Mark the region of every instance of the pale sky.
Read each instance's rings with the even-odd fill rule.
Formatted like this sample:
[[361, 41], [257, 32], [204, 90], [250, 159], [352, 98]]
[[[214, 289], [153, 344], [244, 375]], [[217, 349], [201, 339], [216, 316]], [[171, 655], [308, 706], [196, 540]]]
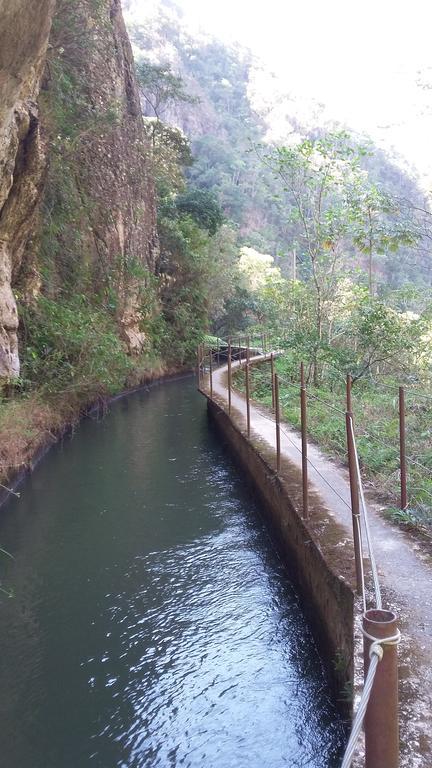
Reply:
[[[432, 3], [425, 0], [413, 0], [403, 3], [386, 0], [364, 0], [357, 2], [338, 0], [295, 0], [258, 2], [243, 0], [177, 0], [189, 24], [230, 42], [237, 41], [249, 48], [271, 69], [284, 80], [287, 90], [300, 97], [326, 103], [325, 117], [346, 123], [356, 131], [367, 131], [382, 147], [393, 148], [416, 166], [420, 174], [432, 180]], [[421, 70], [426, 71], [424, 77], [431, 85], [430, 91], [415, 84]]]

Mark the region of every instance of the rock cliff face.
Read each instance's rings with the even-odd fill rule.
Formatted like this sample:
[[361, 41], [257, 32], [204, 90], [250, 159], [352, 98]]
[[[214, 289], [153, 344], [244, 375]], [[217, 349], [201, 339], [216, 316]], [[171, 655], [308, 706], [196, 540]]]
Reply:
[[0, 0], [0, 51], [2, 71], [0, 75], [0, 301], [0, 380], [19, 375], [18, 318], [17, 295], [21, 301], [31, 301], [40, 291], [54, 298], [78, 293], [106, 300], [117, 319], [120, 334], [132, 354], [140, 352], [145, 338], [139, 327], [139, 311], [147, 275], [153, 272], [158, 246], [154, 195], [131, 50], [122, 16], [120, 0], [16, 0]]
[[17, 376], [19, 372], [19, 363], [17, 333], [18, 327], [18, 315], [16, 302], [12, 289], [14, 271], [19, 269], [25, 247], [34, 226], [35, 210], [40, 199], [41, 187], [45, 165], [45, 157], [40, 138], [40, 127], [37, 100], [40, 82], [44, 67], [54, 5], [54, 0], [0, 0], [0, 378]]

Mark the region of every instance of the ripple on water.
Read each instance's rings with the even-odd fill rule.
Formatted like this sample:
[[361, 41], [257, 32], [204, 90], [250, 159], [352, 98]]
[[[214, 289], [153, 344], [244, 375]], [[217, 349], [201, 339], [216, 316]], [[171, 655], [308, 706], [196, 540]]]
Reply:
[[[4, 615], [10, 630], [0, 641], [3, 666], [13, 669], [0, 701], [3, 727], [0, 745], [7, 768], [154, 768], [185, 766], [192, 768], [306, 768], [335, 768], [345, 733], [331, 701], [319, 659], [293, 590], [270, 543], [254, 502], [208, 429], [203, 406], [189, 382], [175, 382], [116, 404], [103, 424], [87, 423], [64, 449], [55, 452], [39, 467], [37, 489], [24, 489], [20, 505], [4, 517], [0, 535], [17, 557], [8, 577], [16, 582], [17, 598]], [[73, 485], [70, 475], [72, 465], [81, 480]], [[37, 526], [29, 522], [38, 511]], [[97, 483], [90, 467], [97, 466]]]

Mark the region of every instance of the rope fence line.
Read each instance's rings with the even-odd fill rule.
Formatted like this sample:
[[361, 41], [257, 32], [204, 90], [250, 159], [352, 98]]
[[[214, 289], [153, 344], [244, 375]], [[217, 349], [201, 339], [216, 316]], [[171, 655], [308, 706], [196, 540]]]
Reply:
[[[398, 446], [387, 443], [377, 436], [369, 426], [361, 425], [358, 429], [358, 437], [373, 441], [379, 445], [385, 451], [387, 456], [389, 451], [393, 454], [391, 461], [396, 461], [399, 456], [400, 473], [397, 477], [400, 488], [400, 507], [403, 512], [411, 504], [418, 502], [418, 493], [430, 499], [431, 495], [426, 486], [431, 476], [432, 469], [420, 461], [411, 452], [408, 456], [404, 440], [400, 438]], [[329, 401], [317, 395], [307, 387], [307, 399], [321, 404], [342, 416], [343, 410]], [[298, 386], [284, 376], [279, 376], [279, 381], [283, 387], [290, 390], [297, 395], [299, 390]], [[265, 335], [261, 333], [249, 338], [249, 343], [258, 339], [261, 343], [261, 348], [255, 351], [263, 353], [265, 347], [269, 349], [268, 341]], [[419, 485], [417, 477], [408, 477], [407, 471], [408, 467], [415, 468], [426, 475], [423, 485]], [[240, 360], [240, 364], [245, 363], [247, 346], [237, 350], [233, 348], [232, 361]], [[344, 445], [337, 440], [337, 435], [331, 434], [331, 441], [336, 450], [344, 454]], [[365, 459], [366, 465], [368, 460], [367, 446], [359, 445], [358, 450], [360, 457]], [[236, 344], [248, 343], [248, 337], [240, 336], [235, 339]], [[391, 386], [383, 385], [393, 392], [397, 401], [397, 385]], [[219, 346], [224, 345], [226, 351], [231, 342], [220, 339]], [[342, 372], [332, 364], [326, 361], [327, 365], [342, 376]], [[412, 390], [409, 394], [416, 392], [420, 395], [432, 400], [432, 398], [417, 390]], [[282, 390], [280, 394], [280, 398], [283, 403], [288, 395]], [[415, 479], [417, 494], [413, 494], [413, 483]], [[388, 482], [381, 487], [388, 493]], [[403, 422], [400, 426], [405, 431], [405, 420], [403, 414]], [[401, 405], [399, 401], [399, 421], [401, 421]], [[377, 478], [380, 479], [380, 470], [376, 467]], [[420, 503], [424, 508], [424, 499]], [[375, 382], [379, 387], [382, 382]], [[403, 407], [405, 411], [405, 403], [403, 399]], [[297, 412], [301, 411], [299, 404]], [[411, 512], [415, 517], [415, 511]]]
[[[307, 460], [308, 463], [323, 481], [333, 492], [345, 506], [349, 509], [351, 509], [350, 505], [337, 490], [328, 480], [321, 472], [312, 461], [308, 455]], [[280, 429], [290, 443], [296, 450], [301, 456], [302, 450], [294, 441], [291, 437], [281, 425]], [[274, 423], [274, 419], [260, 410], [257, 409], [261, 417], [262, 417]]]
[[[350, 464], [351, 506], [305, 454], [304, 440], [300, 449], [289, 433], [280, 425], [279, 382], [285, 385], [284, 379], [273, 372], [273, 355], [266, 356], [263, 343], [261, 353], [262, 360], [272, 359], [272, 404], [275, 403], [275, 418], [258, 410], [260, 416], [276, 424], [277, 470], [280, 470], [280, 433], [282, 432], [289, 442], [302, 457], [302, 475], [309, 464], [352, 514], [354, 535], [356, 567], [358, 571], [357, 588], [363, 604], [362, 620], [365, 649], [365, 681], [341, 768], [350, 768], [362, 728], [365, 723], [366, 745], [366, 768], [377, 768], [385, 763], [386, 768], [396, 768], [399, 754], [397, 703], [397, 663], [397, 646], [400, 641], [400, 633], [396, 626], [396, 618], [392, 612], [383, 609], [377, 566], [375, 559], [367, 506], [365, 498], [353, 417], [351, 410], [351, 380], [347, 377], [347, 410], [343, 411], [312, 393], [305, 387], [302, 368], [302, 387], [297, 387], [289, 381], [288, 386], [304, 397], [303, 406], [306, 402], [306, 397], [320, 402], [346, 417], [348, 452]], [[371, 569], [375, 607], [368, 609], [364, 565], [364, 543], [366, 547]], [[245, 362], [247, 412], [248, 416], [248, 436], [250, 432], [249, 410], [250, 406], [249, 363], [249, 346], [246, 359], [242, 360], [242, 349], [238, 351], [239, 369]], [[384, 710], [389, 713], [386, 722], [387, 732], [386, 737], [376, 728], [373, 714]], [[198, 378], [201, 383], [200, 368], [205, 366], [205, 355], [198, 354]], [[306, 409], [301, 407], [302, 439], [306, 428]], [[354, 507], [353, 498], [353, 482], [360, 503]], [[303, 495], [303, 517], [307, 517], [307, 498]], [[389, 688], [389, 664], [393, 672], [393, 687]], [[382, 746], [389, 752], [389, 760], [383, 761]], [[401, 441], [401, 461], [410, 462], [402, 452]], [[231, 383], [229, 379], [229, 395], [231, 395]], [[210, 362], [210, 376], [213, 367]]]

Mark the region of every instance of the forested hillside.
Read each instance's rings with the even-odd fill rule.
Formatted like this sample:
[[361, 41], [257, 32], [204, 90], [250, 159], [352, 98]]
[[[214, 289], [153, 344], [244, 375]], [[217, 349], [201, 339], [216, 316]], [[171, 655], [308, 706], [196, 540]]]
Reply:
[[[209, 36], [193, 37], [185, 29], [175, 5], [162, 3], [146, 16], [145, 26], [141, 22], [143, 10], [132, 0], [125, 3], [135, 54], [143, 72], [143, 113], [180, 129], [191, 142], [193, 161], [187, 172], [188, 179], [199, 188], [211, 191], [216, 194], [229, 221], [233, 222], [238, 232], [238, 243], [272, 255], [284, 274], [291, 274], [291, 249], [297, 247], [300, 264], [302, 259], [298, 228], [290, 216], [286, 201], [280, 197], [280, 183], [270, 168], [262, 162], [262, 145], [268, 146], [268, 138], [273, 132], [273, 122], [277, 120], [278, 132], [290, 144], [306, 139], [316, 140], [324, 137], [325, 133], [312, 124], [301, 124], [295, 112], [295, 103], [289, 95], [279, 92], [274, 78], [248, 50], [231, 49]], [[409, 204], [427, 208], [423, 193], [417, 183], [366, 138], [350, 134], [350, 140], [370, 189], [375, 197], [375, 215], [384, 215], [380, 228], [398, 229], [409, 226], [429, 228], [428, 219], [420, 224]], [[431, 270], [426, 244], [419, 250], [407, 249], [402, 236], [396, 256], [384, 248], [377, 252], [376, 268], [380, 281], [398, 287], [409, 281], [430, 286]], [[181, 78], [183, 95], [191, 99], [169, 97], [162, 85], [163, 76]], [[362, 256], [347, 241], [351, 262], [363, 264]], [[330, 134], [346, 129], [335, 122], [329, 129]]]

